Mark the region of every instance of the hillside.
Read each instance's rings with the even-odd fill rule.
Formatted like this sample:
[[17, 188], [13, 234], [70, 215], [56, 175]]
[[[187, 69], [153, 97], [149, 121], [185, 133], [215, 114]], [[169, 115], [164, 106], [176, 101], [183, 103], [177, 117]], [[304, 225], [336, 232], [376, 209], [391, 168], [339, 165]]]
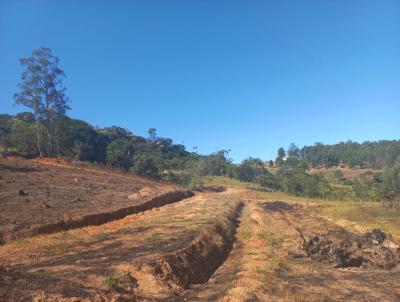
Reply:
[[[218, 187], [220, 192], [198, 192], [194, 195], [173, 185], [154, 181], [103, 167], [57, 160], [26, 160], [19, 158], [1, 159], [1, 186], [7, 189], [1, 200], [2, 227], [22, 225], [29, 228], [41, 223], [53, 223], [61, 213], [70, 215], [75, 222], [89, 213], [110, 213], [123, 209], [136, 209], [97, 223], [76, 225], [68, 229], [53, 229], [50, 234], [31, 233], [23, 238], [13, 238], [0, 246], [0, 301], [32, 300], [41, 301], [265, 301], [326, 301], [362, 300], [365, 295], [376, 301], [397, 301], [400, 296], [400, 212], [382, 208], [378, 203], [361, 206], [357, 203], [334, 202], [290, 196], [281, 192], [263, 192], [245, 187], [255, 184], [234, 181], [220, 177], [205, 179], [205, 186]], [[48, 199], [40, 191], [50, 179], [52, 183]], [[334, 258], [339, 251], [345, 252], [346, 257]], [[76, 202], [74, 192], [82, 192]], [[61, 185], [68, 186], [71, 190], [62, 190]], [[20, 188], [24, 188], [24, 197], [19, 193]], [[44, 200], [49, 207], [43, 206]]]

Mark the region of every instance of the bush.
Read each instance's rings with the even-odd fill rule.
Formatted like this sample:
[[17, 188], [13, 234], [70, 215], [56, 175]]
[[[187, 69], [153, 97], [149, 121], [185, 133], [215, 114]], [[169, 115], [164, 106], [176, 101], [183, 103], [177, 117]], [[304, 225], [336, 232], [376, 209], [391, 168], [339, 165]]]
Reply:
[[11, 128], [11, 132], [10, 139], [12, 146], [19, 152], [25, 155], [37, 155], [37, 143], [35, 138], [36, 136], [36, 132], [33, 124], [29, 124], [23, 121], [17, 120]]
[[134, 153], [134, 146], [128, 141], [121, 139], [117, 139], [110, 143], [107, 148], [107, 163], [112, 166], [115, 166], [127, 169], [132, 166], [132, 157]]
[[156, 159], [150, 154], [141, 154], [139, 155], [134, 157], [133, 162], [134, 162], [133, 169], [133, 170], [136, 174], [141, 175], [158, 178], [160, 176], [159, 174], [159, 170], [156, 164]]

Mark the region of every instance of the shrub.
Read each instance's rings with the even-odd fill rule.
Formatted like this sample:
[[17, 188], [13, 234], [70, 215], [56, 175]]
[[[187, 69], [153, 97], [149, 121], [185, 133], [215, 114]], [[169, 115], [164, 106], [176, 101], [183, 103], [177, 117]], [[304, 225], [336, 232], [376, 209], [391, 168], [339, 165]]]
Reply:
[[134, 162], [133, 169], [133, 170], [136, 174], [141, 175], [158, 178], [159, 176], [159, 170], [156, 164], [156, 159], [150, 154], [141, 154], [139, 155], [134, 157], [133, 162]]
[[127, 169], [132, 166], [132, 158], [134, 151], [134, 146], [130, 142], [123, 139], [117, 139], [110, 143], [107, 148], [107, 163], [112, 166], [115, 166]]
[[108, 275], [105, 279], [105, 283], [109, 286], [113, 288], [115, 288], [117, 286], [118, 282], [118, 278], [112, 275]]

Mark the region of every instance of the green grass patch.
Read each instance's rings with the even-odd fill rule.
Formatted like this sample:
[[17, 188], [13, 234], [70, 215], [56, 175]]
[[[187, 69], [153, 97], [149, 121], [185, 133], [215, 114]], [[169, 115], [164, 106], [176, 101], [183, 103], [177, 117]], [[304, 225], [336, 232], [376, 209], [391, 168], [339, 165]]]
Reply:
[[115, 288], [117, 286], [118, 282], [118, 278], [112, 275], [108, 275], [108, 277], [107, 275], [104, 281], [109, 287]]
[[207, 176], [203, 178], [204, 182], [204, 186], [220, 186], [237, 188], [241, 188], [256, 189], [256, 185], [252, 183], [246, 182], [242, 182], [237, 179], [227, 177], [219, 176]]
[[101, 242], [110, 239], [110, 238], [112, 234], [108, 233], [99, 233], [94, 235], [94, 240], [97, 241]]
[[246, 240], [252, 237], [253, 234], [251, 230], [245, 230], [243, 231], [238, 234], [241, 239]]
[[149, 236], [144, 238], [145, 241], [157, 241], [162, 240], [162, 234], [160, 233], [156, 233], [154, 234], [153, 234]]
[[268, 243], [272, 245], [279, 245], [282, 243], [283, 239], [280, 237], [271, 232], [265, 231], [263, 231], [256, 234], [258, 237], [262, 239]]
[[314, 208], [315, 210], [334, 219], [345, 219], [351, 221], [369, 228], [379, 228], [391, 235], [397, 240], [400, 240], [400, 211], [384, 208], [379, 203], [373, 204], [374, 203], [361, 205], [354, 203], [342, 203], [335, 205], [325, 205]]

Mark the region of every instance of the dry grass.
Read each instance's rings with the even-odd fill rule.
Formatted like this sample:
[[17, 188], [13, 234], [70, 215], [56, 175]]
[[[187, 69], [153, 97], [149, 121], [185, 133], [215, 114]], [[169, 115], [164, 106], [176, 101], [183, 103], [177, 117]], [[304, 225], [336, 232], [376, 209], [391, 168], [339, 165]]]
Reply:
[[333, 177], [335, 172], [337, 171], [341, 171], [342, 172], [344, 177], [348, 179], [354, 179], [367, 172], [371, 172], [375, 173], [378, 172], [382, 172], [382, 170], [378, 169], [375, 170], [371, 169], [363, 169], [337, 168], [331, 167], [333, 168], [321, 169], [312, 169], [306, 173], [311, 174], [316, 174], [323, 175], [329, 177]]
[[273, 231], [270, 226], [271, 221], [268, 216], [262, 208], [260, 203], [248, 199], [244, 210], [241, 224], [239, 228], [238, 235], [239, 240], [243, 241], [243, 254], [241, 260], [241, 273], [237, 277], [232, 287], [226, 294], [222, 301], [272, 301], [277, 288], [273, 277], [279, 270], [288, 270], [289, 266], [284, 255], [279, 251], [284, 241], [282, 237]]
[[6, 227], [12, 227], [16, 225], [28, 225], [49, 223], [78, 216], [115, 210], [142, 202], [141, 197], [132, 200], [127, 197], [144, 188], [150, 192], [150, 197], [173, 188], [172, 186], [134, 176], [135, 175], [105, 169], [85, 168], [53, 159], [29, 160], [17, 158], [0, 159], [0, 229]]
[[203, 178], [204, 182], [204, 186], [220, 186], [232, 188], [243, 189], [256, 189], [256, 185], [252, 183], [248, 182], [244, 182], [240, 181], [237, 179], [221, 176], [207, 176]]
[[366, 229], [378, 228], [386, 232], [395, 240], [400, 243], [400, 211], [391, 209], [383, 208], [381, 204], [377, 203], [369, 203], [360, 205], [357, 203], [341, 203], [337, 204], [321, 204], [313, 208], [316, 212], [327, 216], [336, 221], [341, 221], [346, 220], [356, 224]]
[[[206, 228], [232, 211], [240, 200], [235, 196], [226, 192], [219, 194], [201, 194], [187, 200], [135, 215], [128, 216], [122, 219], [99, 226], [86, 227], [59, 233], [20, 240], [0, 247], [0, 266], [9, 267], [13, 272], [18, 266], [18, 270], [22, 275], [17, 279], [26, 279], [29, 286], [20, 289], [16, 288], [14, 283], [16, 279], [10, 276], [1, 282], [0, 297], [11, 289], [31, 294], [40, 289], [52, 294], [61, 294], [65, 291], [68, 284], [82, 292], [76, 296], [87, 295], [92, 297], [97, 293], [101, 293], [107, 296], [108, 285], [104, 282], [105, 276], [120, 276], [127, 269], [133, 276], [136, 271], [131, 267], [143, 264], [184, 247]], [[38, 278], [30, 273], [38, 270], [47, 274], [46, 279]]]
[[[280, 192], [255, 192], [254, 197], [268, 201], [280, 200], [295, 204], [300, 204], [310, 211], [320, 215], [322, 215], [334, 222], [342, 221], [346, 220], [350, 223], [356, 224], [361, 226], [360, 230], [370, 230], [374, 228], [379, 228], [386, 232], [396, 240], [400, 242], [400, 211], [382, 207], [382, 204], [377, 202], [363, 202], [355, 201], [351, 202], [347, 201], [331, 201], [293, 196]], [[328, 223], [324, 219], [322, 223]]]

